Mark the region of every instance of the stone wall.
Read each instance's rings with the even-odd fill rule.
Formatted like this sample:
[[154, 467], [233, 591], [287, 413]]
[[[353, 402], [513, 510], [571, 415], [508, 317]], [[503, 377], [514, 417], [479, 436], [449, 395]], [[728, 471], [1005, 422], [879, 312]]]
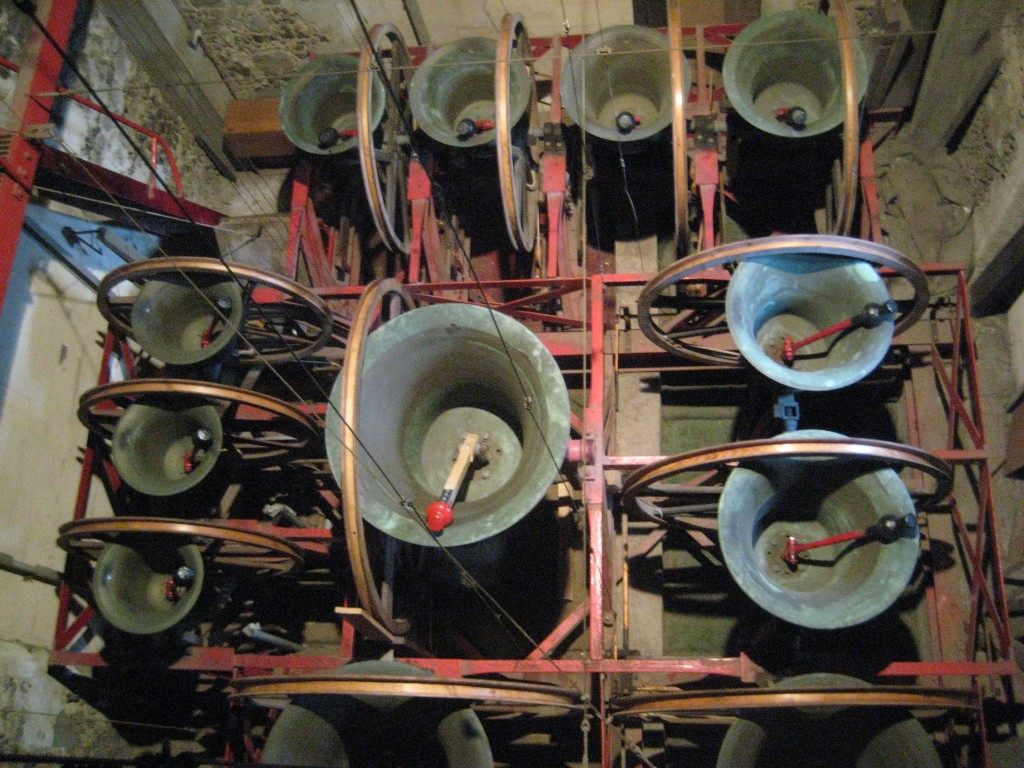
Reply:
[[[170, 145], [182, 177], [184, 196], [192, 201], [217, 209], [223, 200], [232, 196], [231, 183], [217, 172], [180, 117], [167, 105], [159, 86], [155, 85], [143, 66], [136, 61], [100, 11], [94, 9], [89, 18], [86, 40], [78, 64], [84, 75], [101, 93], [111, 110], [161, 135]], [[83, 157], [116, 171], [147, 182], [151, 175], [144, 158], [149, 158], [149, 138], [128, 128], [127, 133], [140, 152], [133, 149], [104, 115], [81, 111], [77, 122], [69, 122], [65, 129], [67, 144]], [[166, 158], [161, 153], [159, 162], [162, 178], [173, 190], [173, 184]]]
[[0, 640], [0, 754], [100, 755], [112, 759], [133, 757], [135, 749], [117, 731], [111, 722], [47, 673], [47, 651]]
[[[102, 13], [87, 0], [79, 0], [86, 16], [76, 34], [82, 42], [74, 62], [101, 99], [111, 111], [160, 134], [170, 145], [182, 176], [185, 198], [216, 208], [233, 195], [230, 182], [218, 174], [179, 116], [167, 106], [160, 90], [113, 30]], [[70, 154], [139, 180], [149, 182], [150, 139], [146, 136], [127, 127], [124, 137], [105, 115], [67, 100], [58, 100], [54, 116], [58, 126], [57, 147]], [[21, 46], [30, 29], [30, 21], [8, 2], [0, 5], [0, 55], [20, 65], [22, 56]], [[0, 67], [0, 100], [9, 105], [17, 77]], [[91, 100], [96, 100], [85, 86], [66, 70], [65, 87]], [[174, 188], [166, 156], [159, 153], [158, 166], [162, 179]], [[7, 108], [0, 113], [0, 125], [13, 127], [14, 114]]]
[[[22, 42], [28, 34], [29, 20], [10, 4], [4, 3], [0, 5], [0, 56], [20, 66]], [[0, 98], [5, 106], [0, 109], [0, 125], [13, 129], [17, 127], [12, 122], [15, 116], [9, 107], [15, 88], [17, 76], [6, 68], [0, 67]]]
[[308, 61], [316, 46], [329, 40], [323, 29], [312, 24], [296, 11], [271, 0], [253, 3], [227, 0], [177, 0], [176, 5], [190, 28], [207, 31], [209, 37], [217, 42], [207, 45], [207, 53], [214, 62], [235, 98], [277, 97], [288, 78]]
[[955, 154], [963, 175], [959, 183], [973, 205], [983, 205], [990, 201], [996, 181], [1005, 178], [1016, 157], [1024, 148], [1024, 29], [1019, 20], [1024, 17], [1024, 4], [1018, 1], [1013, 3], [1017, 9], [1008, 15], [1007, 24], [997, 31], [1005, 55], [999, 73], [986, 93]]
[[[1000, 248], [995, 230], [1004, 225], [1006, 205], [1015, 205], [1016, 196], [1007, 190], [1019, 188], [1018, 168], [1024, 169], [1024, 28], [1018, 21], [1024, 17], [1024, 0], [1010, 0], [1003, 26], [993, 30], [1002, 54], [1001, 68], [947, 152], [918, 153], [912, 143], [897, 138], [882, 145], [878, 157], [885, 220], [883, 224], [894, 246], [924, 260], [954, 260], [966, 263], [970, 274], [977, 272]], [[928, 104], [917, 104], [915, 110], [928, 110]], [[907, 225], [914, 221], [913, 232]]]

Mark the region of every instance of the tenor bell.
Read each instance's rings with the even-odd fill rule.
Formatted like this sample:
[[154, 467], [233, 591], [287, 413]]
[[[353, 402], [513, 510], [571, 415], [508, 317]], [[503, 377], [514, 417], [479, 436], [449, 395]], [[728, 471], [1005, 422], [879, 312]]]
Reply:
[[[418, 68], [410, 85], [410, 105], [418, 127], [437, 142], [453, 147], [470, 148], [494, 143], [496, 107], [495, 96], [496, 41], [486, 38], [473, 37], [456, 40], [433, 51]], [[510, 68], [510, 125], [514, 125], [522, 119], [530, 102], [532, 87], [531, 76], [524, 62]]]
[[[840, 125], [845, 116], [845, 96], [842, 66], [835, 20], [815, 11], [794, 10], [766, 15], [746, 26], [734, 40], [727, 51], [723, 66], [724, 86], [730, 103], [747, 122], [761, 130], [781, 137], [798, 138], [824, 133]], [[868, 70], [866, 58], [858, 42], [854, 40], [858, 100], [863, 97], [867, 86]]]
[[[445, 547], [474, 543], [504, 531], [531, 511], [545, 495], [559, 471], [568, 447], [570, 410], [565, 382], [551, 353], [529, 329], [506, 315], [476, 305], [444, 304], [415, 309], [389, 321], [368, 336], [358, 397], [359, 473], [360, 511], [365, 521], [392, 536], [415, 544], [437, 546], [419, 517], [439, 498], [466, 434], [477, 434], [486, 446], [486, 456], [471, 466], [453, 505], [453, 521], [438, 537]], [[341, 377], [332, 390], [326, 430], [326, 448], [335, 477], [341, 483], [340, 405]], [[412, 510], [402, 506], [401, 499], [412, 501]]]
[[[282, 92], [279, 107], [280, 120], [284, 133], [295, 146], [306, 152], [317, 155], [339, 155], [357, 146], [357, 78], [359, 67], [359, 59], [351, 55], [333, 54], [319, 57], [308, 63], [287, 82]], [[379, 76], [374, 76], [370, 101], [370, 130], [375, 130], [383, 117], [386, 96], [384, 83]]]
[[[876, 368], [887, 354], [893, 335], [894, 317], [890, 294], [883, 280], [871, 265], [861, 261], [809, 253], [789, 253], [754, 257], [740, 264], [730, 280], [726, 297], [726, 313], [728, 326], [739, 351], [748, 362], [769, 378], [793, 389], [819, 391], [837, 389], [857, 382]], [[878, 313], [873, 322], [864, 322], [807, 344], [786, 357], [787, 339], [797, 343], [873, 310]]]
[[168, 541], [166, 537], [141, 536], [127, 543], [109, 543], [104, 546], [95, 564], [92, 586], [97, 609], [104, 618], [116, 627], [130, 634], [149, 635], [167, 630], [185, 621], [198, 602], [204, 582], [204, 565], [202, 556], [197, 546], [190, 544], [177, 545]]
[[[833, 768], [940, 768], [942, 763], [931, 738], [920, 722], [906, 708], [870, 707], [809, 706], [768, 708], [746, 712], [729, 727], [721, 745], [717, 760], [717, 768], [780, 768], [791, 766], [829, 766]], [[821, 689], [825, 690], [871, 688], [869, 684], [848, 676], [828, 673], [813, 673], [785, 679], [772, 687], [780, 689]]]
[[[648, 27], [624, 25], [609, 28], [588, 36], [582, 43], [574, 48], [563, 63], [561, 77], [562, 104], [574, 122], [594, 137], [615, 142], [635, 142], [657, 135], [672, 123], [672, 89], [668, 36]], [[689, 73], [685, 60], [683, 83], [689, 83]]]
[[[763, 609], [788, 622], [813, 629], [836, 629], [862, 623], [888, 609], [905, 590], [918, 561], [920, 537], [914, 505], [906, 488], [894, 470], [885, 467], [866, 470], [861, 462], [826, 457], [822, 458], [772, 458], [750, 462], [731, 470], [718, 502], [719, 541], [726, 564], [738, 586]], [[866, 531], [894, 520], [892, 540], [874, 536], [837, 542], [802, 552], [794, 565], [785, 558], [790, 537], [801, 543], [820, 542], [855, 531]], [[783, 442], [788, 438], [843, 438], [837, 433], [821, 430], [796, 430], [774, 438]]]
[[128, 407], [115, 426], [111, 442], [111, 458], [122, 479], [135, 490], [151, 496], [168, 496], [181, 493], [197, 485], [210, 473], [218, 459], [223, 444], [223, 429], [219, 411], [213, 405], [185, 406], [161, 399], [148, 402], [135, 402]]
[[[426, 756], [433, 758], [432, 766], [445, 759], [448, 768], [493, 768], [494, 764], [486, 734], [475, 712], [470, 709], [457, 709], [442, 701], [400, 696], [365, 695], [307, 695], [295, 697], [276, 720], [267, 739], [262, 758], [262, 762], [272, 764], [347, 768], [351, 765], [406, 765], [413, 755], [417, 764], [427, 764]], [[343, 675], [422, 677], [431, 675], [429, 671], [404, 663], [385, 661], [369, 661], [349, 664], [338, 672]]]
[[214, 360], [226, 350], [240, 328], [244, 314], [244, 301], [241, 289], [233, 279], [197, 284], [175, 279], [153, 279], [144, 284], [132, 307], [131, 318], [132, 332], [145, 351], [155, 358], [171, 365], [195, 365]]

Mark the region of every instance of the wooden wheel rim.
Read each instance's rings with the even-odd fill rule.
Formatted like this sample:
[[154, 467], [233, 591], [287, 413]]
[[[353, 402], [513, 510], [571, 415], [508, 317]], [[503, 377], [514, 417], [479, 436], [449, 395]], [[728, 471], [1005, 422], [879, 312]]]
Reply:
[[413, 309], [415, 305], [403, 285], [393, 278], [383, 278], [369, 284], [357, 304], [352, 322], [342, 379], [340, 410], [341, 424], [341, 482], [344, 530], [351, 568], [359, 600], [364, 609], [375, 619], [396, 635], [402, 635], [410, 628], [407, 620], [394, 618], [376, 586], [359, 505], [359, 493], [357, 451], [361, 448], [358, 438], [359, 422], [359, 398], [366, 341], [381, 304], [390, 298], [397, 297], [403, 310]]
[[[97, 290], [97, 304], [101, 313], [113, 327], [123, 334], [133, 335], [129, 318], [135, 298], [114, 298], [111, 293], [125, 281], [140, 282], [165, 276], [190, 280], [189, 274], [238, 281], [252, 288], [268, 288], [283, 294], [285, 298], [280, 307], [298, 315], [299, 320], [318, 330], [315, 337], [303, 340], [286, 351], [261, 352], [257, 336], [265, 330], [265, 319], [272, 305], [264, 305], [264, 311], [254, 313], [242, 327], [233, 329], [255, 355], [244, 362], [273, 364], [292, 360], [312, 353], [324, 346], [331, 337], [332, 323], [331, 314], [323, 300], [312, 291], [282, 276], [252, 266], [203, 257], [187, 256], [183, 257], [161, 257], [134, 262], [112, 270], [102, 280]], [[277, 341], [288, 341], [277, 333]]]
[[667, 521], [639, 508], [636, 500], [655, 484], [682, 472], [694, 472], [720, 469], [724, 466], [765, 459], [800, 458], [839, 458], [879, 463], [889, 465], [897, 464], [928, 474], [935, 482], [935, 487], [920, 504], [927, 507], [942, 501], [952, 492], [953, 470], [949, 464], [923, 449], [885, 441], [864, 439], [787, 438], [744, 441], [667, 457], [632, 472], [625, 478], [622, 488], [622, 502], [624, 506], [638, 508], [647, 518], [663, 525]]
[[[410, 204], [405, 188], [408, 171], [408, 155], [400, 146], [399, 138], [405, 135], [406, 126], [411, 125], [411, 114], [407, 95], [411, 72], [411, 58], [401, 33], [395, 25], [389, 23], [375, 25], [370, 31], [368, 43], [362, 47], [357, 78], [357, 135], [361, 173], [374, 224], [388, 249], [408, 254], [410, 249]], [[387, 96], [397, 97], [400, 101], [387, 110], [382, 147], [376, 148], [371, 124], [373, 79], [375, 73], [383, 79], [386, 73], [377, 69], [379, 51], [386, 41], [390, 41], [392, 60], [390, 87], [386, 88]], [[383, 184], [378, 166], [379, 153], [385, 153], [389, 161], [386, 180]], [[396, 220], [401, 220], [404, 236], [399, 236], [396, 230]]]
[[[313, 417], [277, 398], [236, 387], [191, 380], [167, 379], [136, 379], [98, 386], [84, 393], [79, 400], [78, 419], [91, 431], [106, 439], [111, 436], [113, 426], [130, 404], [142, 398], [161, 397], [204, 404], [214, 401], [227, 404], [227, 409], [232, 410], [244, 405], [270, 414], [276, 431], [285, 436], [279, 441], [271, 440], [251, 451], [244, 449], [246, 438], [238, 436], [229, 438], [244, 459], [267, 460], [304, 448], [318, 428]], [[100, 408], [104, 402], [114, 402], [114, 408]], [[261, 444], [254, 439], [249, 438], [255, 446]], [[230, 431], [226, 426], [225, 433], [231, 435]]]
[[970, 692], [911, 686], [877, 686], [873, 687], [824, 690], [811, 688], [727, 690], [712, 690], [670, 693], [657, 695], [629, 697], [612, 702], [614, 720], [638, 716], [667, 715], [678, 713], [699, 713], [708, 714], [766, 708], [845, 707], [886, 707], [940, 709], [973, 709], [976, 705]]
[[[511, 92], [511, 72], [516, 50], [530, 71], [531, 94], [527, 111], [532, 115], [535, 92], [532, 68], [528, 62], [530, 43], [522, 17], [517, 13], [504, 15], [500, 37], [496, 49], [495, 84], [495, 120], [497, 159], [503, 211], [508, 234], [515, 248], [521, 251], [532, 251], [534, 245], [537, 213], [537, 199], [527, 189], [527, 180], [523, 178], [517, 193], [514, 153], [512, 141]], [[520, 158], [520, 163], [528, 163], [528, 152], [526, 157]]]
[[676, 253], [684, 253], [689, 249], [686, 240], [688, 228], [688, 206], [689, 180], [686, 147], [686, 128], [685, 105], [688, 97], [689, 83], [684, 82], [685, 71], [682, 38], [682, 25], [679, 0], [670, 0], [667, 7], [672, 94], [672, 127], [673, 173], [675, 204], [675, 239]]
[[[865, 261], [878, 267], [888, 268], [909, 282], [914, 290], [913, 307], [899, 317], [895, 324], [894, 336], [910, 327], [924, 312], [929, 294], [927, 279], [918, 266], [893, 249], [874, 242], [833, 235], [784, 235], [731, 243], [706, 250], [680, 260], [666, 268], [647, 283], [637, 300], [638, 324], [645, 335], [662, 349], [689, 359], [720, 364], [738, 365], [741, 360], [740, 352], [733, 350], [722, 350], [669, 338], [666, 332], [654, 323], [651, 313], [652, 306], [667, 288], [703, 271], [731, 263], [738, 264], [755, 257], [797, 253], [817, 254]], [[728, 331], [723, 325], [722, 332]]]
[[208, 521], [190, 522], [167, 518], [117, 517], [116, 518], [86, 519], [64, 524], [59, 530], [57, 545], [69, 552], [78, 552], [94, 560], [104, 545], [116, 542], [120, 537], [151, 536], [184, 537], [192, 539], [216, 566], [253, 568], [271, 575], [283, 575], [302, 565], [304, 559], [300, 548], [291, 542], [276, 536], [258, 531], [234, 527], [227, 523]]
[[831, 5], [836, 21], [842, 71], [845, 109], [843, 135], [843, 181], [836, 220], [836, 235], [847, 235], [851, 230], [857, 197], [859, 150], [859, 101], [857, 94], [856, 55], [854, 49], [847, 12], [844, 0], [837, 0]]
[[372, 675], [338, 675], [240, 678], [232, 681], [233, 697], [287, 697], [312, 694], [341, 696], [350, 695], [371, 695], [480, 701], [525, 706], [552, 706], [572, 708], [582, 706], [576, 690], [537, 684], [466, 678], [437, 678]]

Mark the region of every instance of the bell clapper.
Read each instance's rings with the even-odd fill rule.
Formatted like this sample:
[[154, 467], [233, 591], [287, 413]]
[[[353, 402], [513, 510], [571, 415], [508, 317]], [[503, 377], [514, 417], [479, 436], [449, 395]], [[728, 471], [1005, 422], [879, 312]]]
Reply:
[[336, 145], [339, 141], [352, 139], [357, 136], [357, 131], [353, 129], [340, 130], [332, 126], [324, 129], [317, 135], [317, 143], [319, 148], [323, 150], [329, 149]]
[[901, 518], [886, 514], [874, 524], [863, 530], [851, 531], [816, 541], [800, 544], [794, 536], [788, 536], [781, 555], [782, 559], [794, 570], [799, 564], [799, 553], [812, 549], [855, 540], [866, 539], [886, 544], [894, 543], [916, 529], [916, 518], [912, 515], [907, 515]]
[[787, 336], [784, 341], [782, 355], [782, 361], [789, 366], [794, 362], [796, 350], [820, 340], [850, 329], [862, 328], [871, 329], [877, 327], [884, 321], [892, 321], [899, 306], [895, 299], [890, 299], [883, 304], [868, 303], [859, 314], [841, 321], [799, 341], [794, 341], [791, 336]]
[[629, 134], [642, 123], [639, 116], [628, 111], [623, 111], [616, 116], [615, 121], [617, 130], [622, 134]]
[[184, 456], [184, 470], [187, 475], [193, 472], [205, 457], [208, 450], [213, 442], [213, 434], [211, 430], [205, 427], [199, 427], [193, 435], [193, 447], [186, 452]]
[[166, 600], [173, 603], [179, 600], [195, 582], [196, 578], [196, 574], [194, 570], [187, 566], [181, 566], [175, 572], [166, 582], [164, 595]]
[[493, 130], [495, 126], [494, 122], [489, 120], [474, 120], [466, 118], [459, 121], [456, 127], [456, 132], [458, 139], [464, 141], [474, 136], [489, 130]]
[[214, 304], [219, 313], [212, 318], [209, 326], [203, 333], [200, 340], [201, 347], [205, 349], [214, 341], [221, 331], [223, 324], [221, 320], [221, 314], [226, 315], [230, 313], [232, 306], [230, 298], [222, 295], [215, 300]]
[[318, 147], [321, 149], [328, 149], [337, 143], [340, 138], [339, 132], [334, 127], [327, 127], [319, 133], [317, 138], [318, 142]]
[[805, 129], [808, 121], [808, 114], [804, 108], [797, 106], [779, 108], [775, 112], [776, 119], [780, 122], [798, 131]]
[[203, 333], [200, 339], [200, 346], [205, 349], [210, 346], [219, 334], [220, 318], [214, 318], [207, 329]]
[[465, 435], [458, 449], [458, 453], [437, 501], [431, 503], [426, 510], [427, 527], [434, 533], [440, 533], [453, 522], [453, 513], [452, 506], [471, 465], [488, 463], [487, 455], [489, 434], [479, 435], [470, 433]]

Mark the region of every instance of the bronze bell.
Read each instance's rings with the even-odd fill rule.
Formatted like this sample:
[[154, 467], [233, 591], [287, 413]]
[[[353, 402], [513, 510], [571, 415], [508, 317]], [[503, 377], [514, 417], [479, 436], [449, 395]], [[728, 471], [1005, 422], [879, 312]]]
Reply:
[[211, 361], [226, 349], [242, 325], [245, 310], [241, 287], [233, 280], [220, 280], [198, 285], [174, 278], [148, 280], [143, 286], [132, 307], [131, 318], [132, 333], [146, 352], [155, 358], [171, 365], [196, 365]]
[[[495, 139], [495, 75], [496, 41], [487, 38], [473, 37], [460, 39], [437, 48], [427, 57], [414, 74], [410, 87], [410, 106], [418, 127], [437, 142], [453, 147], [468, 148], [492, 144]], [[509, 99], [510, 125], [515, 125], [525, 114], [530, 103], [532, 84], [528, 68], [522, 63], [512, 67]]]
[[[636, 142], [655, 136], [672, 123], [672, 89], [668, 37], [662, 33], [648, 27], [623, 25], [611, 27], [590, 35], [567, 56], [562, 65], [561, 82], [562, 104], [572, 120], [592, 136], [612, 142]], [[689, 83], [689, 73], [684, 59], [684, 83]]]
[[116, 424], [111, 441], [111, 459], [124, 482], [142, 493], [153, 496], [168, 496], [178, 494], [196, 486], [211, 472], [219, 457], [223, 442], [223, 429], [220, 414], [213, 405], [176, 404], [166, 397], [147, 401], [141, 400], [128, 406]]
[[[493, 768], [494, 764], [487, 736], [475, 712], [470, 709], [456, 709], [442, 702], [400, 696], [311, 694], [295, 697], [276, 720], [269, 734], [262, 756], [263, 763], [273, 764], [346, 768], [350, 765], [389, 765], [393, 762], [384, 756], [411, 750], [420, 758], [432, 750], [440, 752], [450, 768]], [[432, 673], [419, 667], [392, 661], [366, 661], [349, 664], [338, 671], [343, 675], [422, 677]]]
[[168, 630], [186, 620], [197, 604], [204, 584], [204, 562], [198, 547], [192, 544], [175, 544], [164, 537], [141, 536], [104, 545], [95, 564], [92, 585], [97, 610], [112, 625], [130, 634], [149, 635]]
[[[782, 768], [792, 766], [828, 766], [832, 768], [940, 768], [942, 763], [930, 737], [922, 725], [910, 712], [902, 708], [868, 707], [809, 706], [805, 707], [779, 707], [745, 711], [729, 728], [721, 745], [716, 764], [718, 768]], [[785, 679], [772, 687], [779, 689], [821, 689], [825, 690], [870, 688], [869, 684], [848, 676], [826, 673], [812, 673]]]
[[[454, 520], [441, 535], [444, 547], [478, 542], [503, 531], [525, 516], [539, 503], [558, 474], [568, 446], [570, 410], [567, 389], [557, 363], [535, 334], [512, 318], [477, 305], [441, 304], [413, 310], [390, 320], [368, 336], [359, 393], [359, 424], [354, 425], [363, 447], [358, 449], [360, 510], [364, 520], [389, 535], [416, 544], [431, 546], [438, 544], [411, 510], [404, 508], [399, 497], [410, 500], [420, 516], [438, 499], [466, 434], [475, 434], [486, 444], [486, 462], [475, 462], [461, 485], [454, 509]], [[325, 435], [327, 455], [340, 484], [341, 376], [332, 390]]]
[[876, 269], [866, 262], [821, 254], [796, 252], [755, 257], [742, 261], [731, 278], [726, 294], [726, 315], [729, 328], [740, 354], [760, 372], [785, 386], [800, 390], [822, 391], [840, 388], [857, 382], [876, 368], [884, 358], [892, 341], [896, 306]]
[[[736, 583], [755, 603], [774, 615], [794, 624], [815, 629], [836, 629], [862, 623], [886, 610], [904, 592], [917, 564], [920, 538], [914, 505], [902, 480], [893, 469], [867, 467], [855, 461], [826, 458], [775, 458], [752, 461], [730, 471], [718, 504], [719, 540], [725, 562]], [[792, 438], [842, 438], [837, 433], [820, 430], [798, 430], [775, 437], [776, 442]], [[799, 546], [833, 539], [834, 543], [803, 550]]]
[[[746, 121], [760, 130], [782, 137], [797, 138], [821, 134], [842, 124], [845, 114], [845, 98], [842, 67], [835, 20], [815, 11], [794, 10], [765, 15], [745, 27], [728, 48], [723, 65], [724, 86], [730, 103]], [[858, 101], [865, 94], [868, 78], [867, 60], [858, 41], [854, 40]]]
[[[302, 67], [286, 84], [282, 92], [279, 107], [281, 125], [288, 139], [301, 150], [315, 155], [338, 155], [355, 147], [357, 143], [357, 78], [360, 59], [346, 54], [333, 54], [319, 57]], [[370, 101], [370, 125], [372, 131], [379, 125], [385, 110], [386, 95], [384, 83], [378, 75], [372, 79], [372, 91]]]

